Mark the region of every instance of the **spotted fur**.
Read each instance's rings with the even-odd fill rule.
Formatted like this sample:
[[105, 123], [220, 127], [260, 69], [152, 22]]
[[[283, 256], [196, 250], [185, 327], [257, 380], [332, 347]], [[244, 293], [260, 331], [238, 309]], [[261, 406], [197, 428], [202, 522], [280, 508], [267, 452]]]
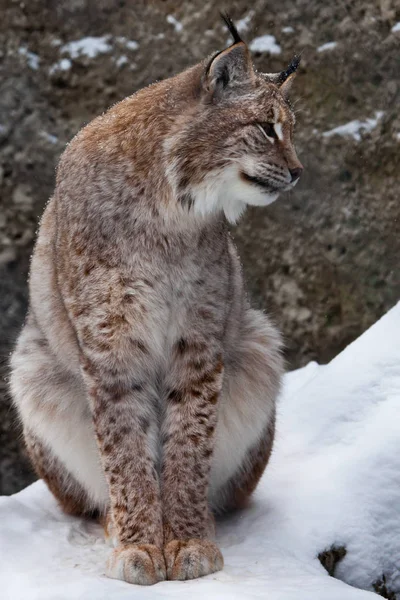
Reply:
[[229, 235], [227, 221], [235, 221], [247, 204], [266, 205], [295, 183], [301, 170], [292, 142], [294, 116], [287, 102], [283, 78], [275, 80], [254, 72], [246, 45], [239, 39], [229, 48], [173, 78], [151, 86], [122, 101], [84, 128], [68, 146], [59, 163], [55, 193], [43, 216], [31, 266], [29, 314], [12, 358], [11, 390], [24, 428], [26, 441], [34, 466], [68, 514], [99, 514], [114, 545], [107, 567], [107, 575], [133, 583], [151, 584], [164, 579], [190, 579], [222, 569], [223, 557], [214, 542], [214, 513], [243, 505], [252, 493], [268, 461], [274, 436], [275, 404], [282, 372], [281, 337], [265, 315], [248, 307], [238, 255]]

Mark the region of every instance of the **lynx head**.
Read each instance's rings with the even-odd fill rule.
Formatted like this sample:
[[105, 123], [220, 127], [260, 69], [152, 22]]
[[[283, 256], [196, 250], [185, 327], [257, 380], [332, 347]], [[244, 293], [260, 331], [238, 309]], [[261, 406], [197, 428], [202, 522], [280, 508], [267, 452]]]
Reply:
[[205, 215], [223, 210], [229, 221], [235, 222], [247, 205], [266, 206], [275, 200], [281, 192], [291, 189], [298, 181], [303, 168], [297, 157], [293, 142], [293, 132], [295, 117], [287, 98], [300, 59], [296, 56], [286, 70], [275, 74], [256, 73], [252, 65], [249, 51], [229, 17], [223, 16], [234, 40], [232, 45], [185, 73], [192, 78], [190, 99], [176, 122], [175, 130], [169, 137], [165, 146], [168, 164], [168, 177], [180, 204], [195, 214]]

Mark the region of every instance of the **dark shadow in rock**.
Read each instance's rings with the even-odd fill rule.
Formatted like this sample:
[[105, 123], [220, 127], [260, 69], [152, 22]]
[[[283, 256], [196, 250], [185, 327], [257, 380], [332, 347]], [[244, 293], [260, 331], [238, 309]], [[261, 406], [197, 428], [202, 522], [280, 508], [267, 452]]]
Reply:
[[389, 600], [396, 600], [396, 594], [387, 587], [385, 574], [383, 574], [381, 579], [377, 580], [373, 585], [373, 587], [376, 593], [385, 598]]
[[326, 570], [330, 576], [335, 577], [335, 570], [338, 562], [344, 558], [346, 554], [346, 548], [342, 546], [338, 546], [332, 545], [331, 548], [320, 553], [319, 552], [318, 558], [322, 565]]
[[[346, 548], [343, 546], [338, 546], [332, 545], [330, 549], [324, 551], [318, 554], [318, 558], [322, 565], [326, 570], [330, 576], [335, 577], [335, 572], [337, 564], [346, 556]], [[396, 594], [387, 587], [386, 577], [384, 573], [381, 578], [376, 581], [373, 585], [374, 591], [379, 595], [389, 600], [397, 600]]]

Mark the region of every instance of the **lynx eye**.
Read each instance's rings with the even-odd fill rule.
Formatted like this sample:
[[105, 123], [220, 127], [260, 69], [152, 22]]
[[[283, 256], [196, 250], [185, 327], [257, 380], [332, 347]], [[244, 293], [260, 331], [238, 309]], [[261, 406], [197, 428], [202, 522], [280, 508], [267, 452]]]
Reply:
[[262, 123], [261, 126], [262, 128], [265, 132], [268, 137], [272, 137], [274, 139], [278, 139], [278, 136], [275, 129], [274, 123]]
[[274, 123], [257, 123], [257, 126], [267, 139], [273, 143], [273, 140], [278, 139], [278, 137], [277, 132], [276, 132]]

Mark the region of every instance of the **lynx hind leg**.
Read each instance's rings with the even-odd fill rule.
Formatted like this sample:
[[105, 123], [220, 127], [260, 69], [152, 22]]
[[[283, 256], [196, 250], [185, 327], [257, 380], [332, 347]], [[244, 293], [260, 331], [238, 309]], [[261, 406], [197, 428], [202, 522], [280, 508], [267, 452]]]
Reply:
[[235, 473], [218, 491], [218, 499], [214, 506], [215, 512], [219, 514], [232, 511], [243, 508], [248, 504], [249, 500], [257, 485], [267, 465], [272, 452], [275, 428], [275, 416], [274, 416], [256, 444], [248, 450], [246, 457]]
[[61, 367], [55, 358], [46, 340], [36, 326], [34, 320], [30, 317], [19, 338], [18, 343], [11, 360], [11, 393], [23, 427], [29, 452], [33, 465], [39, 476], [43, 478], [66, 511], [74, 513], [86, 513], [95, 509], [106, 510], [109, 502], [108, 492], [94, 435], [91, 417], [84, 389], [78, 378]]
[[24, 430], [24, 435], [26, 447], [32, 463], [38, 476], [43, 479], [58, 502], [61, 509], [67, 514], [73, 516], [83, 516], [91, 518], [95, 518], [99, 516], [97, 510], [93, 506], [83, 488], [65, 468], [59, 460], [52, 454], [51, 450], [32, 433], [28, 430]]
[[275, 428], [275, 407], [284, 365], [281, 353], [282, 343], [279, 333], [262, 312], [249, 309], [246, 313], [239, 342], [230, 354], [230, 360], [227, 366], [226, 375], [218, 421], [211, 473], [209, 498], [212, 509], [217, 513], [242, 507], [247, 501], [257, 485], [268, 462], [272, 450]]

